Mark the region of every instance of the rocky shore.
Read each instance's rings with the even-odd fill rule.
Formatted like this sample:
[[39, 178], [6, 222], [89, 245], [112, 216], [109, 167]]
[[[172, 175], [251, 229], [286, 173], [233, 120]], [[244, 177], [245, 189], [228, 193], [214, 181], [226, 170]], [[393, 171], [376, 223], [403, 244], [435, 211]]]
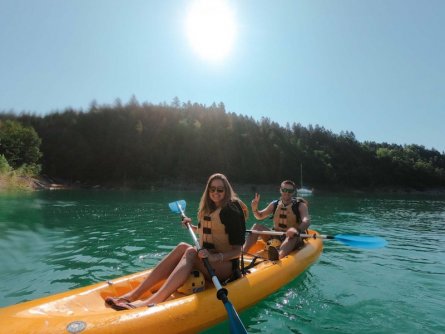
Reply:
[[73, 184], [66, 182], [58, 182], [48, 177], [42, 176], [35, 177], [23, 176], [18, 176], [13, 174], [11, 175], [0, 175], [0, 192], [13, 191], [26, 191], [45, 190], [49, 190], [72, 189], [81, 188], [81, 186], [77, 184]]
[[[148, 184], [139, 184], [135, 185], [123, 184], [90, 185], [79, 182], [71, 182], [64, 180], [55, 179], [45, 175], [36, 177], [32, 177], [8, 175], [0, 175], [0, 192], [15, 191], [57, 190], [72, 189], [94, 189], [117, 190], [131, 189], [150, 190], [165, 189], [187, 191], [201, 191], [204, 184], [193, 182], [195, 183], [160, 181]], [[389, 186], [364, 189], [357, 189], [333, 186], [335, 187], [319, 187], [314, 189], [314, 195], [319, 194], [337, 193], [366, 194], [376, 194], [380, 193], [391, 194], [418, 194], [441, 195], [445, 195], [445, 188], [438, 187], [436, 188], [427, 188], [419, 189], [395, 187]], [[257, 192], [261, 193], [265, 192], [278, 191], [277, 185], [273, 184], [246, 184], [232, 183], [238, 193], [253, 193]]]

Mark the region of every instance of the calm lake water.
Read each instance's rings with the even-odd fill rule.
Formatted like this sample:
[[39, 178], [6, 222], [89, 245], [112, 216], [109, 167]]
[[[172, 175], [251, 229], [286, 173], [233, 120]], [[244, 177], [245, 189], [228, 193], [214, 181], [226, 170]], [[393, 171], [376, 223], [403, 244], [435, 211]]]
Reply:
[[[241, 318], [250, 333], [416, 333], [445, 333], [445, 196], [409, 195], [329, 195], [317, 194], [309, 198], [313, 228], [324, 234], [365, 234], [385, 237], [389, 244], [384, 249], [366, 250], [349, 247], [334, 241], [327, 241], [320, 259], [301, 276], [266, 299], [241, 314]], [[180, 241], [191, 242], [188, 232], [180, 226], [178, 217], [169, 211], [168, 203], [178, 199], [186, 199], [188, 216], [195, 217], [200, 192], [118, 191], [49, 191], [17, 195], [0, 194], [0, 307], [17, 303], [106, 280], [152, 267]], [[204, 333], [227, 333], [227, 322], [209, 329]], [[276, 193], [262, 193], [260, 207], [276, 197]], [[252, 193], [240, 193], [241, 198], [248, 204], [252, 198]], [[255, 222], [250, 216], [248, 226]]]

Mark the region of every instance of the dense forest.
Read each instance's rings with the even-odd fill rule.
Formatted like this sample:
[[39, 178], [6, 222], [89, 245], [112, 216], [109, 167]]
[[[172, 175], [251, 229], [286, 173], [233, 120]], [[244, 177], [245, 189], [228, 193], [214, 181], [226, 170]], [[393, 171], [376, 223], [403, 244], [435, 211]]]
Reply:
[[335, 133], [319, 125], [305, 127], [297, 123], [283, 127], [267, 118], [257, 121], [252, 118], [227, 112], [223, 103], [207, 106], [191, 102], [181, 103], [176, 97], [170, 105], [139, 104], [134, 97], [129, 103], [124, 105], [118, 101], [114, 104], [100, 106], [93, 102], [88, 111], [69, 109], [44, 115], [26, 113], [18, 114], [4, 112], [0, 115], [0, 153], [10, 163], [18, 164], [19, 158], [2, 132], [7, 122], [16, 122], [26, 129], [34, 130], [39, 139], [34, 139], [34, 146], [38, 145], [41, 152], [31, 151], [33, 160], [27, 162], [41, 164], [41, 173], [55, 178], [92, 185], [146, 187], [152, 184], [171, 184], [175, 182], [204, 182], [210, 174], [218, 171], [226, 174], [234, 182], [250, 184], [275, 184], [283, 179], [300, 180], [300, 164], [304, 169], [304, 184], [318, 188], [400, 188], [420, 190], [445, 187], [445, 154], [417, 145], [400, 145], [370, 142], [358, 142], [352, 132]]

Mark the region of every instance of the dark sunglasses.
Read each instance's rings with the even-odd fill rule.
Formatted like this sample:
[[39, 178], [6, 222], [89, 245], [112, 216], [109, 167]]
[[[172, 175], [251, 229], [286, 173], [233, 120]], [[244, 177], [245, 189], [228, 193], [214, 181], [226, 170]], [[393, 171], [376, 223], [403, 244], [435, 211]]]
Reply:
[[281, 187], [281, 191], [285, 193], [294, 193], [294, 189], [282, 188]]
[[212, 193], [216, 192], [221, 193], [222, 193], [226, 190], [225, 189], [224, 187], [209, 187], [209, 192]]

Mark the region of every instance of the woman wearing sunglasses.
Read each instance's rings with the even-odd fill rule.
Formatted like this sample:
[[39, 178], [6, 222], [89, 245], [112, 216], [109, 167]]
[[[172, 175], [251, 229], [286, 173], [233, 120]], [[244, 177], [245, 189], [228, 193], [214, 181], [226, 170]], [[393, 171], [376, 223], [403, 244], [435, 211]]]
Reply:
[[[109, 297], [104, 301], [115, 310], [122, 310], [145, 306], [150, 306], [162, 302], [185, 283], [194, 270], [200, 271], [209, 282], [211, 279], [201, 259], [207, 257], [216, 275], [221, 282], [227, 280], [239, 273], [239, 259], [245, 238], [247, 212], [247, 208], [233, 190], [226, 176], [220, 173], [211, 175], [208, 180], [199, 205], [197, 226], [191, 224], [191, 219], [186, 217], [182, 223], [190, 223], [194, 231], [198, 232], [202, 250], [198, 253], [195, 247], [185, 243], [181, 243], [160, 262], [140, 285], [125, 295], [118, 297]], [[166, 280], [159, 290], [143, 301], [139, 299], [146, 291], [152, 289], [158, 282]]]
[[[258, 210], [260, 196], [257, 192], [251, 203], [253, 213], [256, 219], [263, 220], [272, 215], [273, 223], [273, 230], [287, 233], [279, 237], [275, 236], [262, 235], [261, 238], [265, 241], [278, 238], [281, 242], [279, 249], [270, 245], [269, 249], [269, 258], [272, 260], [277, 260], [282, 258], [298, 247], [303, 243], [298, 233], [306, 231], [310, 224], [307, 202], [302, 198], [292, 196], [296, 190], [296, 184], [290, 180], [284, 180], [280, 186], [280, 191], [281, 197], [277, 200], [272, 201], [264, 210]], [[258, 238], [258, 234], [251, 233], [248, 238], [242, 250], [248, 252], [250, 247], [254, 245]], [[266, 231], [270, 231], [269, 227], [256, 223], [251, 230]]]

